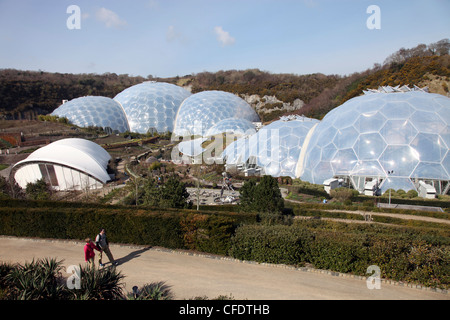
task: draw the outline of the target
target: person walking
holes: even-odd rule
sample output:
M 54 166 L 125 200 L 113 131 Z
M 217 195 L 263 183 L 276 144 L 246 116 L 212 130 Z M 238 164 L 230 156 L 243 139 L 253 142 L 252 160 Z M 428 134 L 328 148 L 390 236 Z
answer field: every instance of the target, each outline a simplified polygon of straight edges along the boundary
M 99 261 L 100 266 L 103 267 L 104 265 L 102 262 L 102 253 L 105 252 L 109 260 L 112 264 L 112 265 L 117 266 L 118 264 L 114 259 L 112 254 L 109 248 L 109 243 L 107 238 L 105 229 L 102 228 L 97 236 L 95 240 L 95 244 L 100 248 Z
M 93 268 L 95 267 L 95 261 L 94 263 L 95 254 L 94 250 L 100 251 L 90 238 L 87 238 L 85 239 L 86 243 L 84 247 L 85 259 L 85 261 L 89 263 L 90 267 Z

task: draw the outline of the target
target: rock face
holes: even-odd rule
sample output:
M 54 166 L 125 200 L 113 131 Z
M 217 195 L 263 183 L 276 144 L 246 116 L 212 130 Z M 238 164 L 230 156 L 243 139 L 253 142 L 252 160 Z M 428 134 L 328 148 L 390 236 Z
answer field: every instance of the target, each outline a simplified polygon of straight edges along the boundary
M 274 111 L 282 111 L 287 112 L 297 110 L 303 107 L 304 103 L 301 99 L 297 99 L 292 103 L 286 103 L 278 99 L 274 96 L 268 96 L 266 95 L 261 98 L 259 95 L 253 94 L 255 95 L 241 95 L 241 97 L 255 109 L 258 114 L 263 113 L 270 113 Z

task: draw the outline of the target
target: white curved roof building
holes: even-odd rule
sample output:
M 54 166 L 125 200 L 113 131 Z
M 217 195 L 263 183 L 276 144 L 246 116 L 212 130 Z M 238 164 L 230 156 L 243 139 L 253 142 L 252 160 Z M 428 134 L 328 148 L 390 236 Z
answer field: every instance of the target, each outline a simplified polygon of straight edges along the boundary
M 83 139 L 73 138 L 61 140 L 54 142 L 35 151 L 24 160 L 15 164 L 12 170 L 11 174 L 20 187 L 25 188 L 28 183 L 33 183 L 42 178 L 56 190 L 81 190 L 101 188 L 110 178 L 107 169 L 108 163 L 111 158 L 108 152 L 96 143 Z

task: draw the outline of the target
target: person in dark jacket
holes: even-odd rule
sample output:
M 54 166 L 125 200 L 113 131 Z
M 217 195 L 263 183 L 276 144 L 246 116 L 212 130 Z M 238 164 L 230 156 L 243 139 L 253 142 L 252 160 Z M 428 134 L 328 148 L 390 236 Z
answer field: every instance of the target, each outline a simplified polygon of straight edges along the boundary
M 113 257 L 113 256 L 109 248 L 109 245 L 105 229 L 101 229 L 95 240 L 95 244 L 100 248 L 99 261 L 100 266 L 103 267 L 104 265 L 102 262 L 102 253 L 105 252 L 109 260 L 114 266 L 118 265 L 118 264 Z

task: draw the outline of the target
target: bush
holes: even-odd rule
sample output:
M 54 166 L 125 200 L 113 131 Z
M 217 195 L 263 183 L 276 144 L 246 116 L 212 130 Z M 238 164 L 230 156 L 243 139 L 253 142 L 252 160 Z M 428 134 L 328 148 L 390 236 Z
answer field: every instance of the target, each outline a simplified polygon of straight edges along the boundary
M 161 281 L 159 282 L 154 282 L 146 284 L 139 288 L 137 287 L 133 287 L 133 292 L 127 295 L 128 300 L 173 300 L 173 294 L 169 286 L 165 282 Z
M 61 261 L 57 261 L 54 259 L 41 259 L 22 265 L 17 265 L 11 268 L 4 277 L 2 281 L 3 285 L 9 289 L 6 298 L 12 300 L 51 300 L 67 298 L 68 293 L 65 284 L 64 279 L 61 274 L 62 266 Z
M 250 260 L 259 262 L 276 263 L 295 265 L 301 264 L 305 261 L 309 251 L 308 247 L 313 235 L 305 229 L 301 229 L 288 226 L 274 226 L 252 225 L 246 225 L 237 229 L 235 235 L 232 239 L 232 244 L 230 254 L 232 257 L 243 260 Z
M 282 213 L 284 206 L 284 202 L 276 179 L 266 175 L 261 178 L 259 183 L 257 185 L 256 180 L 253 179 L 246 181 L 240 191 L 240 207 L 243 211 L 247 212 L 270 213 Z
M 342 187 L 340 187 L 330 191 L 330 196 L 338 201 L 343 202 L 345 203 L 353 198 L 353 196 L 357 195 L 359 193 L 355 190 L 354 190 Z

